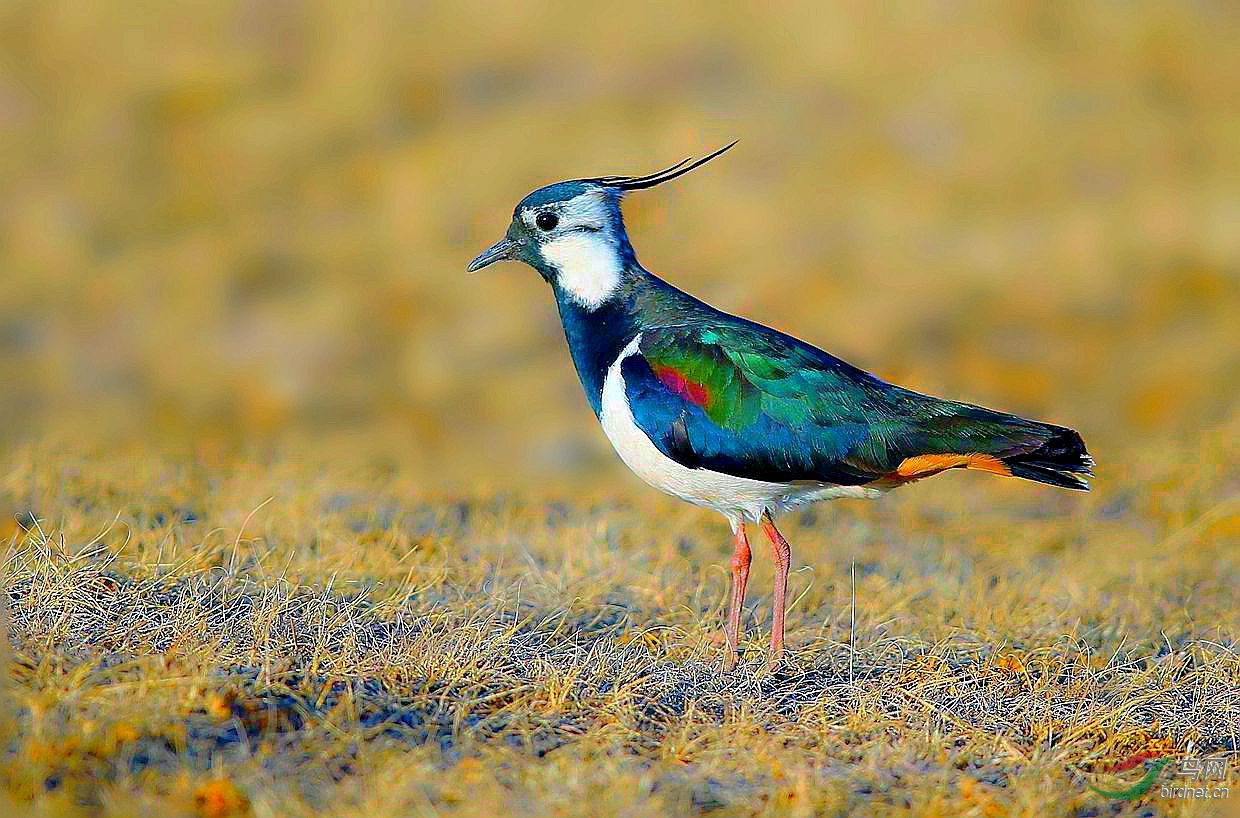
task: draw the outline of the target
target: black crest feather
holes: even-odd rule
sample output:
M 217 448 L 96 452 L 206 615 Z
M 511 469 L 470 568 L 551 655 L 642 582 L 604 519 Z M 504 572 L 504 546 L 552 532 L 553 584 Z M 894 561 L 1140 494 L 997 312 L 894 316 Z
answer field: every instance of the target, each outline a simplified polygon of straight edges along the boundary
M 609 176 L 586 180 L 592 182 L 626 191 L 650 188 L 681 176 L 699 167 L 724 153 L 736 145 L 739 140 L 734 141 L 704 157 L 695 161 L 691 158 L 687 158 L 669 167 L 651 174 L 636 177 L 628 176 Z

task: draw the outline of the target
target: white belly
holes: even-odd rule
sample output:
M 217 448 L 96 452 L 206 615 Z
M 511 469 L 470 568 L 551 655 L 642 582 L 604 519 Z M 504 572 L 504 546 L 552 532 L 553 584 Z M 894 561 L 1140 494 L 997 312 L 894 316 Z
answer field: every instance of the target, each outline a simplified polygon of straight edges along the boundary
M 600 419 L 605 433 L 624 463 L 645 482 L 660 490 L 694 504 L 713 509 L 727 516 L 734 527 L 745 518 L 757 521 L 765 510 L 775 513 L 800 504 L 838 497 L 876 497 L 882 493 L 877 489 L 854 486 L 839 486 L 818 482 L 776 483 L 728 475 L 706 469 L 691 469 L 676 462 L 662 453 L 636 424 L 627 400 L 621 369 L 622 362 L 637 350 L 641 337 L 637 335 L 608 369 L 602 392 Z

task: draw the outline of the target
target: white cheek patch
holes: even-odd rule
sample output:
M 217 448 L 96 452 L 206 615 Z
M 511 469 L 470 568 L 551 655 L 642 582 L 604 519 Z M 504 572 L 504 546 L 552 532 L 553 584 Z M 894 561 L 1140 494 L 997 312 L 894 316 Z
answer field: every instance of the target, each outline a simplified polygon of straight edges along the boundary
M 608 300 L 619 286 L 623 272 L 618 254 L 614 245 L 599 232 L 569 234 L 543 245 L 541 249 L 543 257 L 559 270 L 558 283 L 575 300 L 584 307 L 590 310 L 596 309 Z

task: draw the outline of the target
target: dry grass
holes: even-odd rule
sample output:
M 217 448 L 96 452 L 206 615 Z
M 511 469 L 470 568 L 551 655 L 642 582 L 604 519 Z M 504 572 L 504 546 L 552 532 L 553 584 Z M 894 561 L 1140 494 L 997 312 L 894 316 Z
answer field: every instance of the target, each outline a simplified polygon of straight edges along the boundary
M 365 14 L 338 4 L 190 3 L 163 7 L 17 2 L 0 9 L 0 378 L 0 501 L 6 600 L 0 810 L 58 815 L 753 815 L 1214 815 L 1214 804 L 1186 801 L 1108 802 L 1083 786 L 1099 770 L 1137 753 L 1236 753 L 1240 721 L 1238 619 L 1240 312 L 1238 17 L 1228 4 L 765 5 L 687 10 L 400 5 Z M 463 264 L 503 230 L 510 207 L 529 188 L 559 176 L 646 170 L 742 136 L 727 160 L 627 205 L 642 260 L 708 300 L 791 331 L 907 385 L 1077 426 L 1101 464 L 1088 497 L 971 474 L 944 475 L 872 504 L 841 502 L 787 520 L 794 555 L 787 669 L 764 671 L 770 566 L 756 558 L 741 669 L 719 670 L 728 537 L 722 521 L 646 490 L 614 460 L 581 399 L 543 283 L 515 268 L 465 280 Z
M 717 523 L 668 507 L 663 532 L 643 526 L 644 509 L 508 499 L 413 505 L 382 493 L 338 495 L 302 488 L 292 509 L 266 505 L 236 532 L 204 531 L 214 498 L 269 479 L 255 474 L 224 481 L 193 510 L 160 508 L 152 518 L 111 527 L 85 549 L 33 530 L 22 535 L 7 564 L 21 738 L 4 763 L 10 796 L 127 814 L 139 809 L 203 811 L 203 788 L 224 781 L 261 814 L 489 814 L 497 798 L 513 813 L 644 814 L 660 811 L 1045 814 L 1049 811 L 1088 814 L 1105 806 L 1081 785 L 1085 774 L 1139 752 L 1234 752 L 1240 720 L 1240 665 L 1234 644 L 1234 504 L 1210 509 L 1192 525 L 1123 558 L 1112 544 L 1132 535 L 1133 511 L 1022 517 L 993 512 L 914 531 L 900 513 L 836 522 L 830 549 L 819 532 L 798 532 L 808 569 L 796 574 L 789 668 L 771 676 L 762 662 L 769 594 L 752 601 L 743 668 L 721 672 L 716 629 L 726 590 Z M 850 564 L 857 563 L 857 620 L 850 618 Z M 299 537 L 297 522 L 309 515 L 316 531 Z M 1192 805 L 1168 804 L 1166 814 L 1192 814 Z

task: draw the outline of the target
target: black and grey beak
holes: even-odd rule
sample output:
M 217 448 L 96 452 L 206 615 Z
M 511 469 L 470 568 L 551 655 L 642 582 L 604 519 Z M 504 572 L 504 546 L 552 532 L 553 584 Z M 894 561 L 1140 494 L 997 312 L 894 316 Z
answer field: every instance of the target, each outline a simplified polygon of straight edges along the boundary
M 511 259 L 516 246 L 510 239 L 504 238 L 494 244 L 471 261 L 466 269 L 468 273 L 474 273 L 496 262 Z

